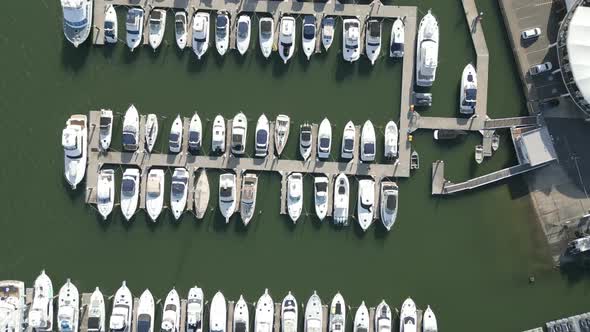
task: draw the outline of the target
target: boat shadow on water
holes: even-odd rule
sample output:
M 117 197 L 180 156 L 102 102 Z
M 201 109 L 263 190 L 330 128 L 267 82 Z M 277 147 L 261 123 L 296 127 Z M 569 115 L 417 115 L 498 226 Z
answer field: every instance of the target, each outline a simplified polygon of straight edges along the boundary
M 63 68 L 72 70 L 76 72 L 80 70 L 85 64 L 89 55 L 90 51 L 93 46 L 88 42 L 80 44 L 78 48 L 75 47 L 69 42 L 64 38 L 62 41 L 61 64 Z

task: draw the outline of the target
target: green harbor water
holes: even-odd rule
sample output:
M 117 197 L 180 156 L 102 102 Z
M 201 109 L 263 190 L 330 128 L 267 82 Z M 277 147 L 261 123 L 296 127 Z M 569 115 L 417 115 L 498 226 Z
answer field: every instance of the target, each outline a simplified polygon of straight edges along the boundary
M 210 124 L 216 113 L 229 117 L 243 110 L 250 122 L 249 143 L 259 114 L 273 117 L 282 112 L 291 116 L 293 131 L 284 157 L 296 158 L 296 128 L 305 121 L 318 123 L 326 115 L 333 124 L 336 148 L 347 120 L 360 124 L 370 118 L 382 139 L 384 124 L 391 119 L 398 121 L 402 66 L 382 55 L 373 69 L 365 57 L 353 65 L 342 62 L 340 28 L 331 50 L 307 61 L 300 49 L 286 67 L 275 52 L 270 62 L 261 58 L 255 37 L 245 58 L 232 51 L 222 59 L 212 47 L 200 63 L 188 48 L 181 54 L 175 47 L 170 12 L 164 46 L 155 54 L 148 46 L 131 54 L 122 42 L 113 48 L 92 47 L 87 43 L 76 50 L 63 40 L 60 3 L 56 0 L 6 1 L 0 27 L 0 99 L 2 151 L 0 217 L 2 263 L 0 267 L 0 279 L 21 279 L 29 286 L 42 268 L 47 270 L 57 289 L 68 276 L 85 292 L 98 286 L 111 295 L 124 279 L 137 296 L 147 286 L 161 299 L 173 285 L 184 294 L 195 283 L 204 288 L 207 298 L 220 288 L 230 300 L 242 294 L 253 303 L 267 287 L 277 302 L 291 289 L 302 304 L 315 289 L 326 303 L 340 289 L 349 305 L 357 307 L 362 300 L 373 306 L 383 299 L 396 308 L 410 295 L 421 309 L 431 304 L 436 313 L 441 331 L 517 331 L 538 326 L 548 320 L 588 311 L 590 284 L 587 278 L 569 278 L 553 268 L 522 178 L 456 196 L 440 198 L 430 196 L 430 163 L 437 159 L 446 160 L 446 178 L 456 182 L 517 163 L 506 131 L 498 153 L 478 167 L 473 160 L 473 147 L 481 138 L 474 134 L 451 144 L 437 144 L 429 131 L 415 133 L 413 146 L 420 152 L 422 168 L 409 179 L 400 179 L 400 210 L 396 225 L 388 235 L 376 224 L 364 235 L 355 224 L 341 230 L 313 218 L 312 178 L 306 176 L 304 209 L 309 215 L 293 226 L 287 216 L 279 216 L 280 176 L 263 173 L 260 178 L 256 216 L 246 230 L 236 214 L 227 227 L 217 210 L 217 172 L 208 172 L 213 196 L 204 222 L 187 214 L 177 223 L 167 210 L 155 226 L 149 223 L 144 212 L 139 212 L 131 223 L 124 223 L 118 207 L 109 222 L 102 222 L 93 208 L 84 204 L 83 187 L 73 193 L 64 181 L 60 134 L 68 115 L 100 108 L 112 108 L 117 114 L 113 147 L 120 150 L 121 115 L 131 102 L 142 112 L 160 114 L 161 133 L 168 130 L 175 114 L 190 116 L 196 109 L 207 124 L 205 142 L 210 140 Z M 441 30 L 440 62 L 434 87 L 434 106 L 423 114 L 435 116 L 455 116 L 461 69 L 476 58 L 459 0 L 396 1 L 399 5 L 418 5 L 421 15 L 430 7 L 439 19 Z M 489 114 L 493 118 L 525 114 L 524 100 L 500 12 L 496 0 L 481 0 L 476 3 L 485 14 L 483 24 L 490 55 Z M 120 38 L 124 38 L 122 9 L 119 13 Z M 385 37 L 389 38 L 390 21 L 384 22 Z M 537 278 L 535 284 L 528 284 L 529 275 Z M 356 197 L 355 181 L 351 197 Z

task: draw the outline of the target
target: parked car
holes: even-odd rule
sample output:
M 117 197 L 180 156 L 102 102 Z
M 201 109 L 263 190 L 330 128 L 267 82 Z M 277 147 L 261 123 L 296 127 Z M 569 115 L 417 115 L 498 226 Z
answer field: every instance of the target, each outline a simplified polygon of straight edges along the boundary
M 541 34 L 541 29 L 537 27 L 535 28 L 533 28 L 522 31 L 521 36 L 523 40 L 526 40 L 539 37 Z
M 550 62 L 546 62 L 544 63 L 538 64 L 531 67 L 529 70 L 530 75 L 533 76 L 549 71 L 552 69 L 552 63 Z

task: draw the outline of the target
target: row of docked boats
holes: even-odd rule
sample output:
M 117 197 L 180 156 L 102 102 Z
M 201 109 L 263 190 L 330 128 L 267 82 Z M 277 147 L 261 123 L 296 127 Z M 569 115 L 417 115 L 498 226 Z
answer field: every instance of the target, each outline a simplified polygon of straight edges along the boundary
M 300 323 L 299 307 L 295 296 L 289 291 L 280 304 L 279 312 L 275 313 L 275 305 L 267 288 L 254 305 L 253 320 L 248 304 L 242 295 L 234 305 L 233 317 L 228 317 L 228 304 L 222 292 L 218 291 L 213 297 L 208 308 L 209 328 L 211 332 L 225 332 L 231 326 L 233 332 L 248 332 L 254 323 L 254 331 L 269 332 L 273 330 L 276 316 L 280 320 L 281 332 L 297 332 Z M 135 330 L 145 332 L 153 332 L 155 323 L 155 300 L 148 288 L 141 295 L 135 309 L 132 293 L 124 281 L 113 297 L 112 310 L 107 324 L 107 316 L 105 296 L 98 287 L 94 290 L 86 307 L 88 320 L 87 325 L 88 331 L 95 332 L 111 331 L 130 332 L 133 325 Z M 27 324 L 36 331 L 78 332 L 80 325 L 81 308 L 79 291 L 69 278 L 59 291 L 57 302 L 57 329 L 54 325 L 54 298 L 52 281 L 43 270 L 34 283 L 33 301 L 28 313 Z M 161 332 L 203 332 L 205 325 L 206 302 L 202 288 L 195 286 L 188 291 L 186 309 L 181 308 L 181 299 L 177 290 L 173 288 L 167 295 L 162 308 Z M 327 328 L 329 332 L 341 332 L 346 330 L 348 308 L 342 295 L 338 292 L 330 302 L 328 319 L 324 322 L 323 305 L 320 297 L 315 290 L 308 300 L 303 313 L 304 332 L 319 332 Z M 24 283 L 19 281 L 2 281 L 0 285 L 0 311 L 4 319 L 0 322 L 6 331 L 19 331 L 25 324 L 25 292 Z M 353 321 L 353 332 L 365 332 L 371 330 L 382 332 L 394 331 L 394 316 L 389 305 L 383 299 L 375 309 L 374 320 L 370 316 L 364 300 L 356 310 Z M 418 325 L 422 325 L 421 332 L 438 332 L 437 320 L 432 309 L 428 306 L 419 322 L 419 317 L 415 302 L 411 298 L 407 298 L 402 305 L 399 316 L 399 332 L 418 332 Z M 181 324 L 181 317 L 186 322 L 183 330 Z

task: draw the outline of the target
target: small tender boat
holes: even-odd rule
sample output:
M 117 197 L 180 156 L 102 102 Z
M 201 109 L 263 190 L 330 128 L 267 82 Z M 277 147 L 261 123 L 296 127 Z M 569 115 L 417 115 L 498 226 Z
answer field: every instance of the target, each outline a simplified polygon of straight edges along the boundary
M 79 292 L 75 285 L 68 278 L 66 282 L 61 288 L 59 293 L 57 318 L 58 322 L 58 330 L 61 332 L 78 332 L 79 323 L 79 310 L 80 306 L 79 299 Z
M 396 58 L 400 58 L 404 56 L 404 47 L 405 31 L 405 27 L 402 19 L 398 19 L 392 24 L 390 47 L 390 57 Z
M 299 147 L 300 154 L 303 160 L 307 160 L 311 154 L 312 146 L 312 127 L 309 123 L 305 123 L 300 126 Z
M 361 157 L 360 155 L 362 161 L 367 162 L 374 161 L 375 159 L 376 144 L 375 131 L 373 126 L 370 120 L 367 120 L 363 126 L 361 134 Z
M 368 332 L 369 330 L 369 323 L 370 325 L 368 309 L 363 301 L 358 309 L 357 309 L 354 320 L 353 332 Z
M 398 154 L 398 127 L 394 121 L 389 121 L 386 126 L 385 130 L 384 151 L 384 156 L 387 158 L 395 158 Z
M 392 317 L 391 310 L 388 304 L 383 300 L 382 300 L 375 310 L 375 332 L 392 332 Z
M 217 115 L 214 120 L 213 124 L 212 133 L 212 141 L 211 143 L 213 151 L 219 153 L 225 153 L 226 128 L 225 121 L 221 115 Z
M 162 211 L 164 200 L 165 175 L 163 169 L 151 169 L 148 174 L 147 182 L 146 195 L 146 209 L 148 214 L 154 223 L 156 221 Z
M 179 295 L 175 289 L 172 289 L 168 294 L 165 301 L 164 306 L 162 317 L 161 330 L 163 332 L 178 332 L 180 327 L 180 321 L 181 311 Z
M 481 164 L 483 160 L 484 156 L 483 155 L 483 146 L 481 145 L 476 145 L 475 148 L 475 161 L 479 164 Z
M 213 298 L 210 305 L 209 325 L 210 331 L 221 332 L 226 332 L 227 316 L 227 311 L 226 302 L 225 298 L 222 293 L 218 291 Z
M 191 119 L 189 126 L 188 144 L 189 150 L 195 152 L 200 150 L 202 146 L 202 123 L 199 115 L 195 112 Z
M 106 315 L 105 303 L 103 294 L 98 287 L 96 287 L 90 298 L 90 303 L 88 309 L 88 319 L 87 326 L 89 332 L 101 332 L 106 331 L 105 321 Z
M 151 153 L 156 142 L 158 134 L 158 129 L 159 129 L 157 116 L 154 114 L 148 114 L 147 116 L 145 128 L 145 146 L 149 153 Z
M 33 301 L 28 313 L 28 326 L 37 331 L 49 332 L 53 330 L 53 288 L 51 280 L 46 274 L 44 270 L 42 270 L 40 275 L 36 279 L 34 283 L 34 288 Z M 21 326 L 16 328 L 20 330 Z
M 433 132 L 433 136 L 435 140 L 448 140 L 457 138 L 459 136 L 467 134 L 467 132 L 466 131 L 458 130 L 438 129 Z
M 247 15 L 240 15 L 237 22 L 236 36 L 237 44 L 237 48 L 240 54 L 243 55 L 245 54 L 249 47 L 250 42 L 251 26 L 251 18 Z
M 439 38 L 439 27 L 436 19 L 432 14 L 430 9 L 428 12 L 422 19 L 419 25 L 418 32 L 416 56 L 416 85 L 424 87 L 432 86 L 433 82 L 435 81 L 436 71 L 438 64 Z
M 224 174 L 220 175 L 219 186 L 219 206 L 221 213 L 225 218 L 227 224 L 230 218 L 236 210 L 236 175 L 229 173 Z
M 260 157 L 266 157 L 268 153 L 269 141 L 269 122 L 266 116 L 263 113 L 259 118 L 257 122 L 255 134 L 255 156 Z
M 239 299 L 236 303 L 234 308 L 233 323 L 233 331 L 240 332 L 248 332 L 250 324 L 249 316 L 249 312 L 248 305 L 241 294 Z M 273 330 L 270 328 L 269 332 Z
M 210 188 L 207 175 L 205 169 L 202 169 L 201 173 L 198 178 L 194 194 L 195 214 L 197 219 L 202 219 L 207 210 L 208 203 L 210 198 Z
M 320 124 L 318 132 L 317 151 L 318 158 L 322 158 L 324 159 L 329 158 L 331 146 L 332 134 L 332 129 L 329 120 L 325 117 Z
M 112 138 L 113 118 L 113 114 L 112 110 L 106 110 L 102 109 L 101 111 L 99 129 L 99 134 L 100 146 L 103 151 L 108 150 L 110 146 Z
M 381 21 L 375 19 L 371 19 L 367 21 L 365 39 L 365 52 L 371 63 L 373 65 L 379 56 L 381 49 L 382 30 L 382 26 Z
M 127 13 L 126 22 L 126 43 L 129 48 L 132 51 L 139 46 L 142 38 L 143 33 L 144 11 L 142 8 L 130 8 Z
M 281 155 L 287 142 L 289 134 L 290 128 L 290 118 L 286 115 L 280 114 L 276 117 L 275 128 L 275 139 L 274 143 L 278 157 Z
M 0 314 L 2 318 L 2 330 L 8 332 L 19 332 L 25 330 L 22 328 L 26 322 L 24 321 L 26 305 L 26 291 L 24 281 L 9 280 L 0 281 Z
M 97 186 L 97 190 L 96 194 L 97 198 L 97 208 L 102 217 L 106 220 L 108 216 L 113 210 L 115 194 L 114 191 L 115 173 L 113 169 L 101 169 L 98 176 Z
M 499 147 L 500 142 L 500 138 L 499 135 L 494 133 L 492 136 L 491 141 L 491 146 L 493 151 L 497 151 Z
M 104 28 L 105 43 L 116 43 L 118 40 L 118 23 L 117 14 L 115 9 L 113 5 L 110 4 L 105 7 Z
M 283 16 L 280 22 L 280 26 L 279 45 L 278 49 L 280 57 L 281 57 L 286 65 L 289 59 L 293 56 L 294 50 L 294 43 L 296 39 L 296 34 L 295 27 L 296 23 L 294 18 L 290 16 Z
M 258 332 L 273 331 L 274 311 L 274 304 L 272 299 L 268 292 L 266 288 L 264 293 L 259 299 L 256 304 L 255 325 L 254 331 Z
M 305 309 L 304 332 L 320 332 L 323 326 L 322 304 L 320 298 L 314 290 L 314 293 L 309 299 L 306 305 Z
M 303 52 L 307 57 L 308 61 L 315 50 L 316 40 L 316 19 L 314 15 L 306 15 L 303 17 L 302 36 L 302 40 Z
M 295 298 L 290 291 L 285 297 L 282 302 L 281 309 L 281 332 L 297 332 L 298 322 L 298 309 L 297 302 Z
M 328 195 L 329 195 L 328 188 L 328 184 L 329 182 L 327 176 L 314 176 L 314 196 L 315 210 L 316 214 L 320 221 L 324 219 L 327 213 Z
M 273 47 L 274 35 L 274 22 L 272 17 L 264 17 L 259 20 L 259 42 L 262 54 L 265 58 L 269 58 L 272 52 Z
M 399 202 L 398 203 L 399 189 L 396 183 L 391 181 L 382 181 L 381 186 L 381 195 L 380 214 L 382 223 L 387 230 L 389 231 L 395 222 L 396 221 Z
M 411 298 L 407 298 L 403 303 L 400 313 L 400 332 L 417 332 L 417 312 L 416 307 L 414 302 Z
M 197 12 L 194 17 L 193 22 L 193 38 L 192 47 L 194 52 L 199 60 L 205 54 L 208 49 L 209 44 L 209 40 L 210 14 L 207 12 Z
M 329 49 L 332 44 L 334 38 L 335 26 L 335 22 L 334 17 L 328 16 L 329 17 L 324 17 L 322 24 L 322 42 L 323 46 L 326 50 L 327 51 Z
M 76 48 L 88 38 L 92 26 L 93 6 L 93 0 L 61 0 L 63 15 L 63 32 L 67 40 L 75 46 Z
M 357 212 L 358 222 L 362 230 L 366 231 L 371 224 L 373 220 L 374 215 L 375 193 L 375 184 L 373 180 L 369 179 L 363 179 L 359 181 L 359 186 L 357 204 Z
M 242 155 L 245 153 L 245 149 L 247 132 L 247 120 L 244 114 L 240 111 L 233 119 L 232 126 L 232 130 L 231 135 L 232 133 L 231 144 L 231 152 L 235 155 Z
M 170 196 L 172 213 L 177 221 L 184 211 L 187 203 L 188 185 L 189 173 L 185 168 L 179 167 L 181 168 L 175 168 L 172 176 L 171 187 L 171 192 Z
M 183 123 L 179 114 L 175 119 L 172 124 L 169 136 L 169 151 L 172 153 L 179 153 L 181 149 L 182 145 L 183 127 Z
M 419 155 L 416 150 L 412 151 L 410 158 L 410 168 L 411 170 L 415 170 L 419 169 L 420 166 Z
M 437 321 L 434 313 L 430 307 L 429 305 L 425 311 L 424 311 L 422 323 L 422 331 L 425 332 L 438 332 Z
M 121 188 L 121 201 L 120 205 L 124 218 L 129 221 L 133 216 L 136 211 L 138 203 L 139 191 L 140 173 L 139 169 L 133 168 L 127 168 L 123 173 Z
M 303 203 L 302 199 L 303 185 L 303 179 L 301 173 L 291 173 L 288 177 L 288 199 L 287 203 L 288 207 L 288 213 L 294 224 L 300 216 L 302 211 Z
M 360 57 L 360 21 L 355 18 L 343 19 L 343 52 L 343 56 L 344 60 L 351 63 L 358 60 Z
M 67 181 L 73 189 L 76 189 L 77 185 L 82 181 L 85 175 L 87 160 L 87 119 L 86 115 L 73 115 L 67 120 L 66 125 L 62 132 L 62 146 L 64 150 L 64 175 Z
M 460 98 L 460 114 L 470 115 L 474 113 L 475 111 L 477 95 L 477 78 L 476 71 L 472 64 L 467 64 L 462 73 L 461 85 Z
M 346 309 L 345 302 L 341 294 L 338 292 L 333 298 L 330 306 L 329 319 L 329 332 L 342 332 L 346 331 Z
M 355 141 L 356 130 L 353 122 L 349 121 L 346 125 L 344 129 L 342 140 L 341 154 L 341 158 L 346 159 L 352 159 L 354 151 Z
M 227 12 L 223 11 L 219 11 L 216 18 L 215 33 L 215 42 L 218 53 L 222 56 L 227 52 L 229 41 L 230 26 L 229 25 L 229 16 Z
M 334 191 L 334 204 L 333 218 L 335 223 L 341 225 L 347 224 L 349 213 L 348 214 L 349 206 L 349 181 L 347 177 L 344 173 L 340 173 L 336 179 Z
M 125 114 L 123 123 L 122 138 L 123 149 L 126 151 L 136 151 L 139 146 L 139 140 L 138 136 L 139 130 L 139 115 L 137 110 L 134 105 L 130 105 Z
M 177 46 L 182 50 L 186 47 L 188 34 L 187 27 L 188 23 L 187 14 L 185 11 L 179 11 L 175 13 L 175 37 Z
M 257 175 L 249 173 L 243 176 L 242 180 L 240 212 L 242 220 L 245 226 L 247 226 L 255 213 L 257 193 L 257 188 L 258 180 Z
M 165 29 L 166 25 L 166 11 L 162 9 L 153 9 L 149 16 L 149 43 L 151 47 L 152 47 L 154 51 L 159 47 L 163 39 Z
M 110 318 L 109 327 L 111 331 L 131 332 L 131 324 L 133 308 L 133 298 L 131 293 L 127 286 L 124 280 L 121 287 L 117 291 L 114 297 L 111 317 Z
M 187 301 L 186 332 L 203 332 L 203 324 L 204 302 L 204 295 L 202 289 L 196 286 L 190 289 L 188 293 Z
M 152 294 L 147 288 L 141 295 L 139 301 L 137 311 L 137 316 L 135 324 L 137 331 L 144 331 L 153 332 L 154 330 L 155 306 L 154 299 Z

